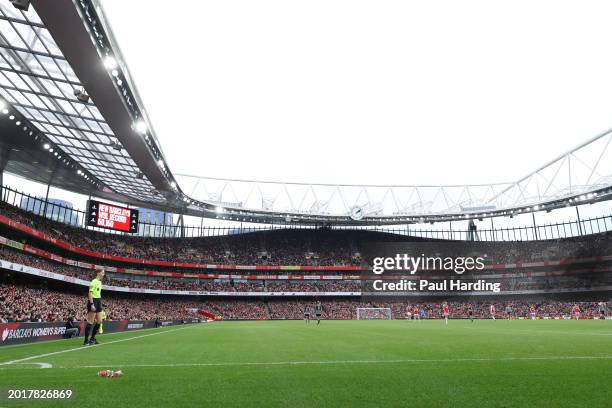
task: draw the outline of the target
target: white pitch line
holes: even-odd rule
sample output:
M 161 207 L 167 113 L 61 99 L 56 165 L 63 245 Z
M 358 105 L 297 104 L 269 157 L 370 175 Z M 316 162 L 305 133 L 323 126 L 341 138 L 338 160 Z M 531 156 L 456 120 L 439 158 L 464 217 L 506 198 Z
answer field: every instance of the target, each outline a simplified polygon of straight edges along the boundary
M 49 363 L 41 362 L 34 362 L 30 363 L 26 362 L 27 363 L 18 363 L 16 364 L 25 365 L 37 365 L 42 369 L 53 368 L 53 365 Z
M 28 357 L 20 359 L 4 362 L 0 362 L 0 366 L 9 365 L 19 363 L 36 359 L 60 354 L 81 350 L 85 350 L 94 347 L 100 347 L 106 345 L 118 343 L 161 334 L 173 332 L 190 328 L 195 326 L 190 326 L 188 327 L 183 327 L 171 330 L 169 330 L 132 337 L 129 338 L 116 340 L 96 345 L 90 346 L 80 346 L 75 348 L 62 350 Z
M 523 361 L 552 361 L 575 360 L 607 360 L 612 359 L 612 356 L 542 356 L 538 357 L 512 357 L 490 358 L 469 358 L 447 359 L 405 359 L 383 360 L 340 360 L 318 361 L 291 361 L 269 362 L 229 362 L 207 363 L 182 363 L 160 364 L 113 364 L 95 365 L 73 366 L 56 366 L 53 368 L 64 369 L 95 368 L 106 367 L 110 365 L 114 365 L 120 368 L 128 368 L 187 367 L 249 366 L 316 365 L 370 364 L 394 364 L 417 363 L 444 363 L 467 362 L 500 362 Z

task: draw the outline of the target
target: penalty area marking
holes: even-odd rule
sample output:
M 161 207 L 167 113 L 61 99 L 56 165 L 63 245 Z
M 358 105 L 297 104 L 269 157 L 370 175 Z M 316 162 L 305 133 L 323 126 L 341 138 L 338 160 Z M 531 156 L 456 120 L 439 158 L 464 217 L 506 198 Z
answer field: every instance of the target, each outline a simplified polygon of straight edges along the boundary
M 18 364 L 23 362 L 45 357 L 81 350 L 89 349 L 91 348 L 133 340 L 151 336 L 174 332 L 185 329 L 194 327 L 196 326 L 188 326 L 190 327 L 185 327 L 153 333 L 146 334 L 138 336 L 131 337 L 124 339 L 120 339 L 111 341 L 96 345 L 88 346 L 81 346 L 69 349 L 62 350 L 28 357 L 4 362 L 0 362 L 0 366 L 4 366 L 9 365 Z
M 362 364 L 398 364 L 421 363 L 445 363 L 468 362 L 501 362 L 524 361 L 532 361 L 597 360 L 611 360 L 612 356 L 540 356 L 538 357 L 512 357 L 490 358 L 468 358 L 446 359 L 405 359 L 383 360 L 341 360 L 319 361 L 292 361 L 270 362 L 230 362 L 208 363 L 181 363 L 159 364 L 113 364 L 118 367 L 123 368 L 154 368 L 191 367 L 256 366 L 286 366 L 309 365 L 339 365 Z M 105 367 L 110 364 L 103 365 L 65 366 L 56 366 L 53 368 L 64 369 L 95 368 Z

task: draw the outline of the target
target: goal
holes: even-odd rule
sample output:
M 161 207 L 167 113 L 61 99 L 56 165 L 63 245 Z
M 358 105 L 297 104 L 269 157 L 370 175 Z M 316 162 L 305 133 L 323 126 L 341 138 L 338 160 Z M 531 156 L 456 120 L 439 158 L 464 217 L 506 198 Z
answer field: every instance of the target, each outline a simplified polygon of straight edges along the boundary
M 380 320 L 378 319 L 387 320 L 392 320 L 392 314 L 390 308 L 357 308 L 357 320 Z

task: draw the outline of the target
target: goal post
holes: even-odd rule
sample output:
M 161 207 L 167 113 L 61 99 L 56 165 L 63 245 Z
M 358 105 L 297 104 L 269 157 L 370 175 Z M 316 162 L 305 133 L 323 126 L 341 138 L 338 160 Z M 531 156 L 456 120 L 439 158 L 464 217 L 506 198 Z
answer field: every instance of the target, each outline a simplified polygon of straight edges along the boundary
M 392 315 L 391 308 L 357 308 L 357 320 L 392 320 Z

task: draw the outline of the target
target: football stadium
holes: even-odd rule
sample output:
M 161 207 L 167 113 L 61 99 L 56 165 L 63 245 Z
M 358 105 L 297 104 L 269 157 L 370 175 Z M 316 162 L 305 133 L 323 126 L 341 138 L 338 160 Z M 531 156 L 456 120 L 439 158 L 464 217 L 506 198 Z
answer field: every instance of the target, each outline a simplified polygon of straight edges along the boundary
M 498 7 L 478 0 L 440 5 L 336 0 L 309 3 L 271 0 L 226 2 L 115 0 L 0 0 L 0 407 L 56 407 L 612 407 L 612 142 L 609 70 L 612 66 L 605 46 L 610 36 L 604 3 L 585 6 L 542 1 Z

